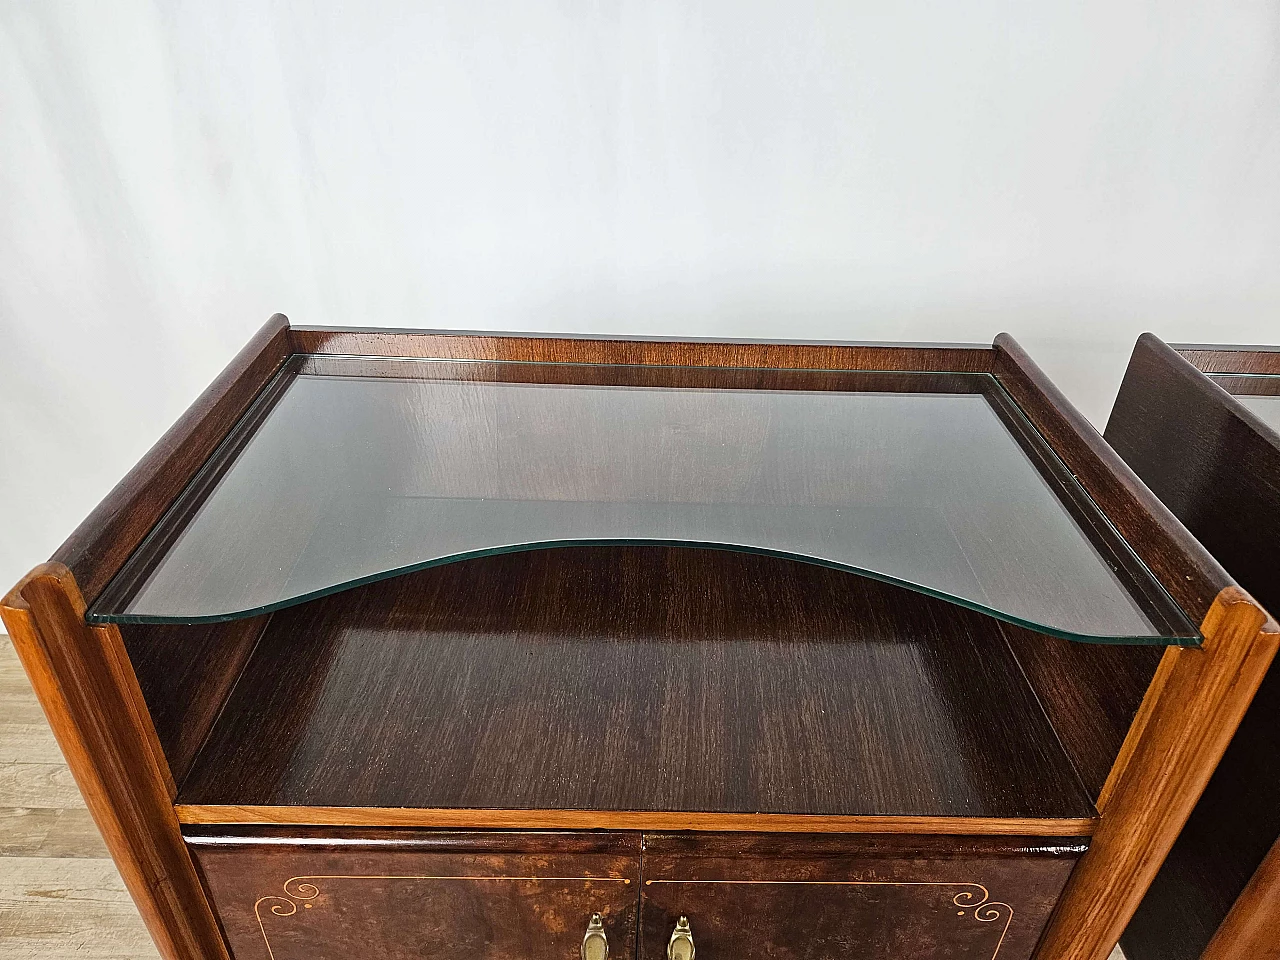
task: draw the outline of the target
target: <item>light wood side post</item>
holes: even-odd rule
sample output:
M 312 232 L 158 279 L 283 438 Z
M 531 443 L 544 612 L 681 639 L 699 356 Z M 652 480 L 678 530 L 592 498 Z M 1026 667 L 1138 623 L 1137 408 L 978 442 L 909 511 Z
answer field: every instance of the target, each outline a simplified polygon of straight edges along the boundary
M 1137 907 L 1212 774 L 1280 645 L 1280 634 L 1263 609 L 1238 587 L 1228 586 L 1217 595 L 1202 624 L 1202 647 L 1168 647 L 1099 798 L 1100 823 L 1087 852 L 1075 869 L 1036 953 L 1036 960 L 1106 960 Z
M 1202 960 L 1280 960 L 1280 840 L 1277 840 L 1234 904 L 1202 955 Z
M 226 960 L 229 956 L 180 832 L 173 805 L 172 782 L 117 627 L 86 625 L 84 599 L 69 569 L 55 562 L 35 568 L 0 604 L 0 614 L 84 799 L 164 960 Z

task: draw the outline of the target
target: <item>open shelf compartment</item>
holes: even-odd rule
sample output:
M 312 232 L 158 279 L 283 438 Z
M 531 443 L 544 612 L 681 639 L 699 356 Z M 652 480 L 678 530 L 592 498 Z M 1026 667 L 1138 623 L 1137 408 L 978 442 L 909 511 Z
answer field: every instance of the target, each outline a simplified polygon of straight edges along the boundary
M 749 554 L 660 547 L 594 547 L 525 552 L 477 559 L 389 579 L 273 615 L 180 790 L 179 804 L 196 805 L 726 812 L 838 816 L 920 816 L 1089 820 L 1095 808 L 1007 643 L 1018 628 L 882 582 L 818 566 Z M 125 639 L 165 630 L 172 644 L 186 628 L 128 626 Z

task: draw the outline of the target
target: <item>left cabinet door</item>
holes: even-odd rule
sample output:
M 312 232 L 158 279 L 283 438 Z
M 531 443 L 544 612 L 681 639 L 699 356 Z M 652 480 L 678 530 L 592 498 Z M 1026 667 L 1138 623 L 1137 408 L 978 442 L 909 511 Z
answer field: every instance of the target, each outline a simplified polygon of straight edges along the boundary
M 222 828 L 187 828 L 187 841 L 235 960 L 418 960 L 437 957 L 464 960 L 578 960 L 589 927 L 588 960 L 613 960 L 633 960 L 639 894 L 640 838 L 633 834 L 521 833 L 461 833 L 409 830 Z

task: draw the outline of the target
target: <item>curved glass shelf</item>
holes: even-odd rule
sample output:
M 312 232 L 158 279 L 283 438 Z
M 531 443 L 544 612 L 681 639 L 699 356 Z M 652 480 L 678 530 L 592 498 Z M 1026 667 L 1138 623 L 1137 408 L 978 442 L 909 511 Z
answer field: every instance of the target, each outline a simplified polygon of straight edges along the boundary
M 665 544 L 745 550 L 841 568 L 928 593 L 1016 624 L 1067 638 L 1103 642 L 1196 643 L 1196 631 L 989 374 L 898 373 L 402 360 L 295 356 L 281 371 L 92 607 L 88 619 L 99 622 L 213 622 L 260 614 L 389 576 L 490 553 L 589 544 Z

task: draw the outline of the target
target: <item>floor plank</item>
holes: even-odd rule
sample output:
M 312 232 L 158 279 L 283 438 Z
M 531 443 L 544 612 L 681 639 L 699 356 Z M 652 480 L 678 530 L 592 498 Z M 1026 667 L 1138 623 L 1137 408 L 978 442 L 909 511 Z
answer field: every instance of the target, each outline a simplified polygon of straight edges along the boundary
M 0 808 L 0 857 L 53 858 L 109 858 L 109 854 L 93 821 L 86 809 Z
M 10 763 L 0 763 L 0 807 L 78 808 L 85 806 L 69 770 L 64 763 Z
M 9 960 L 145 960 L 159 957 L 89 815 L 7 637 L 0 635 L 0 957 Z
M 73 957 L 85 960 L 134 960 L 159 957 L 113 864 L 109 860 L 7 857 L 0 859 L 0 945 L 7 960 L 50 960 Z
M 43 720 L 36 722 L 24 722 L 11 720 L 6 712 L 0 719 L 0 763 L 17 762 L 23 763 L 56 764 L 62 762 L 62 754 L 52 733 Z M 0 696 L 0 704 L 6 704 L 5 700 Z

